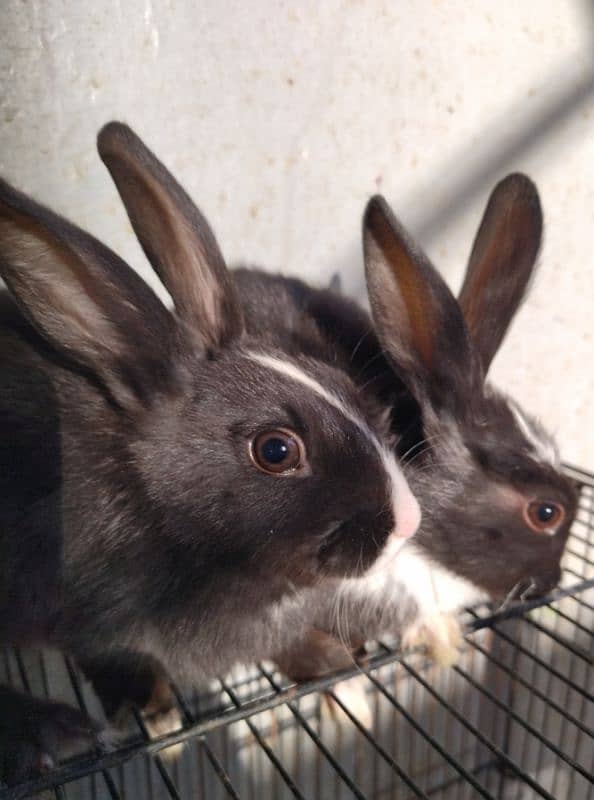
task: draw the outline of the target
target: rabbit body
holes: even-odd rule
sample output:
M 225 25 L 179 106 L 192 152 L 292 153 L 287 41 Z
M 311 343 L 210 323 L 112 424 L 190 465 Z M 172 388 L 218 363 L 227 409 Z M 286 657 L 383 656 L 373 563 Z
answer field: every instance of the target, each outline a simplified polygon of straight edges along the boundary
M 314 325 L 304 325 L 298 335 L 303 347 L 291 347 L 290 309 L 279 310 L 279 326 L 252 331 L 246 323 L 240 294 L 205 219 L 164 167 L 127 127 L 113 122 L 99 134 L 99 150 L 116 183 L 141 244 L 173 300 L 174 311 L 167 309 L 135 272 L 97 240 L 5 184 L 0 182 L 0 272 L 11 292 L 0 299 L 0 418 L 2 447 L 0 451 L 0 643 L 5 644 L 48 643 L 75 655 L 113 713 L 129 698 L 152 704 L 165 681 L 164 670 L 194 680 L 227 671 L 236 661 L 250 661 L 271 650 L 270 619 L 302 589 L 333 577 L 364 573 L 391 542 L 413 534 L 419 522 L 419 508 L 385 439 L 385 412 L 375 399 L 362 393 L 347 373 L 327 361 L 327 342 Z M 78 732 L 95 733 L 96 726 L 55 707 L 55 729 L 33 747 L 14 733 L 18 720 L 5 719 L 0 727 L 1 767 L 11 781 L 54 759 L 46 751 L 67 719 Z M 49 730 L 52 707 L 38 703 L 40 730 Z M 145 671 L 147 694 L 130 684 Z M 9 697 L 6 707 L 19 708 Z

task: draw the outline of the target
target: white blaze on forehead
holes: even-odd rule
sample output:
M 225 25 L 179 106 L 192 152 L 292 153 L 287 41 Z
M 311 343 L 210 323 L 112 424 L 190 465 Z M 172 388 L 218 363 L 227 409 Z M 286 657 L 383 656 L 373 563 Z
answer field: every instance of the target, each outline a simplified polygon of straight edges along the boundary
M 288 361 L 264 354 L 249 351 L 247 354 L 249 358 L 307 387 L 340 412 L 355 425 L 373 437 L 372 433 L 363 421 L 356 415 L 354 411 L 344 404 L 341 399 L 296 365 Z
M 381 444 L 364 420 L 352 409 L 347 406 L 340 398 L 295 364 L 266 354 L 249 351 L 246 357 L 306 387 L 323 399 L 359 429 L 376 449 L 389 479 L 391 491 L 394 517 L 396 521 L 394 535 L 405 538 L 414 535 L 420 523 L 421 513 L 417 500 L 413 495 L 393 453 Z
M 541 459 L 557 467 L 559 466 L 559 455 L 556 447 L 553 441 L 543 430 L 536 427 L 530 419 L 513 400 L 509 404 L 517 424 L 521 432 Z

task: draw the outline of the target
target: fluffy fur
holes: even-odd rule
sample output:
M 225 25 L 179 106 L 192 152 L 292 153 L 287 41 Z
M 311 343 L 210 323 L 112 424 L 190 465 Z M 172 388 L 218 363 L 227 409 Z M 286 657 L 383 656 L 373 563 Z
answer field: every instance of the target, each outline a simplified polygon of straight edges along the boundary
M 511 175 L 494 189 L 474 244 L 462 290 L 457 302 L 439 274 L 379 197 L 371 200 L 364 219 L 364 243 L 368 289 L 375 327 L 358 306 L 328 290 L 314 290 L 292 279 L 261 277 L 260 297 L 290 296 L 298 312 L 315 321 L 334 349 L 334 362 L 349 371 L 366 392 L 394 408 L 393 429 L 410 484 L 421 505 L 423 516 L 419 533 L 393 558 L 381 557 L 367 576 L 304 592 L 301 608 L 292 610 L 284 624 L 302 635 L 274 655 L 286 673 L 301 680 L 350 662 L 352 653 L 367 640 L 387 633 L 400 634 L 407 643 L 425 642 L 439 661 L 451 662 L 461 635 L 456 622 L 446 617 L 473 600 L 546 593 L 556 585 L 560 576 L 560 560 L 576 508 L 575 488 L 560 470 L 556 447 L 547 432 L 515 403 L 485 381 L 485 375 L 529 284 L 540 242 L 542 222 L 537 190 L 525 176 Z M 550 528 L 534 529 L 527 520 L 527 509 L 531 503 L 553 503 L 561 515 Z M 299 615 L 311 622 L 304 634 L 298 623 Z M 334 646 L 328 634 L 345 643 L 344 649 Z M 239 272 L 238 284 L 255 279 Z M 248 312 L 257 316 L 257 309 L 247 301 Z
M 116 183 L 143 249 L 175 302 L 170 312 L 132 269 L 97 240 L 4 183 L 0 183 L 0 272 L 11 294 L 1 297 L 0 320 L 0 497 L 0 640 L 1 644 L 48 643 L 74 654 L 91 678 L 111 714 L 130 702 L 150 707 L 163 669 L 198 678 L 226 671 L 233 663 L 258 657 L 267 641 L 268 616 L 302 587 L 322 584 L 326 579 L 364 573 L 394 536 L 413 534 L 419 508 L 383 439 L 384 411 L 374 398 L 363 395 L 347 372 L 327 364 L 327 342 L 313 323 L 304 322 L 299 333 L 301 347 L 287 347 L 286 314 L 279 329 L 254 330 L 246 323 L 242 299 L 206 220 L 165 168 L 127 127 L 113 122 L 99 134 L 99 150 Z M 0 768 L 10 782 L 55 757 L 54 743 L 68 738 L 68 719 L 75 729 L 94 733 L 94 726 L 61 709 L 14 696 L 6 706 L 15 717 L 12 743 L 0 742 Z M 276 477 L 255 467 L 249 445 L 258 433 L 280 429 L 293 431 L 305 445 L 299 469 Z M 19 705 L 27 708 L 29 726 L 17 726 Z M 35 740 L 35 717 L 45 732 L 53 725 L 55 730 Z M 305 376 L 310 383 L 297 389 L 290 373 Z M 3 717 L 0 736 L 8 737 L 12 721 Z M 146 691 L 136 685 L 140 672 L 147 672 Z M 270 362 L 285 364 L 285 374 L 270 368 Z M 167 714 L 167 698 L 157 705 Z

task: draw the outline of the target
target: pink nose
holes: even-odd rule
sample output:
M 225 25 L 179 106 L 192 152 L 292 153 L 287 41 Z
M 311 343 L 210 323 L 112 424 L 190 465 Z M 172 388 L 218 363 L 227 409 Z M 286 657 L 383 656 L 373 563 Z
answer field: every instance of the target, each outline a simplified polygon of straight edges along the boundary
M 411 491 L 406 481 L 403 476 L 397 488 L 396 517 L 396 527 L 393 535 L 402 538 L 409 538 L 415 534 L 421 522 L 421 510 L 417 500 Z
M 419 527 L 421 520 L 421 512 L 417 501 L 415 499 L 413 503 L 409 504 L 400 514 L 397 523 L 395 531 L 395 536 L 402 538 L 409 538 L 415 535 Z

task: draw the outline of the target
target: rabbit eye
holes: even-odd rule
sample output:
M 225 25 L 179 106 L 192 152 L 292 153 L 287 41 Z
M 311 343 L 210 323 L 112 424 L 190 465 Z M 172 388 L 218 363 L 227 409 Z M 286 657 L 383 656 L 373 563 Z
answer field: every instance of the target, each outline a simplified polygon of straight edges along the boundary
M 553 528 L 556 528 L 560 523 L 564 515 L 564 511 L 562 507 L 555 503 L 551 502 L 533 501 L 526 506 L 525 513 L 525 517 L 528 524 L 533 530 L 537 532 L 548 531 Z
M 257 468 L 266 473 L 276 475 L 283 475 L 294 472 L 302 466 L 305 458 L 305 448 L 300 438 L 295 433 L 281 429 L 260 432 L 250 443 L 249 448 L 250 458 Z

